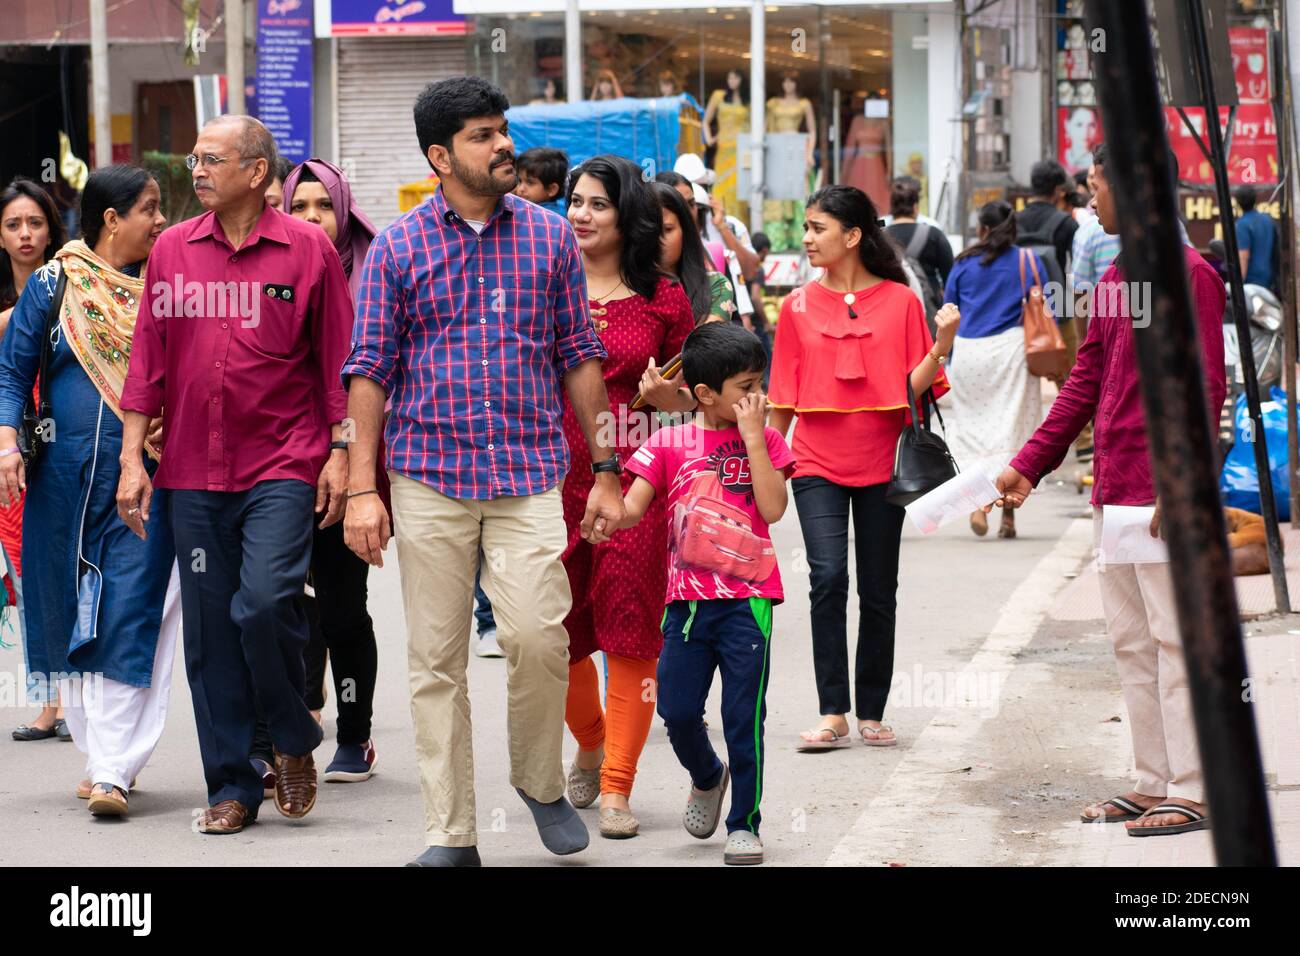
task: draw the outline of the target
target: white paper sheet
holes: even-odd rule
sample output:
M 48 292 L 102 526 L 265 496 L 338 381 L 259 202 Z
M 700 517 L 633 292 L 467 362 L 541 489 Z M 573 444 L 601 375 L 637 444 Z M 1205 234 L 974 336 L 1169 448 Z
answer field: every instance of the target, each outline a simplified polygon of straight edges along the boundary
M 1150 524 L 1154 514 L 1154 506 L 1126 506 L 1104 505 L 1102 513 L 1102 525 L 1101 544 L 1098 554 L 1098 563 L 1102 567 L 1112 564 L 1164 563 L 1170 561 L 1165 540 L 1150 535 Z
M 997 500 L 1001 495 L 985 468 L 975 467 L 963 472 L 906 506 L 905 510 L 917 528 L 924 534 L 930 534 L 953 519 L 963 518 Z

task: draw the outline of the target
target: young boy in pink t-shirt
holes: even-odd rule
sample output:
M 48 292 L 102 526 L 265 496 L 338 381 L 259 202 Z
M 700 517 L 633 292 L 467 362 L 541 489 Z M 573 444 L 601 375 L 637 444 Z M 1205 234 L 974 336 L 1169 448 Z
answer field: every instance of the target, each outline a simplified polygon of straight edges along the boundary
M 763 728 L 773 605 L 784 599 L 768 524 L 780 520 L 787 506 L 786 482 L 795 460 L 780 433 L 766 426 L 766 398 L 760 389 L 767 361 L 761 342 L 750 332 L 732 323 L 709 323 L 694 330 L 683 345 L 682 369 L 686 384 L 699 403 L 695 422 L 658 430 L 632 457 L 626 468 L 637 477 L 626 496 L 625 528 L 639 522 L 656 494 L 667 496 L 669 528 L 667 608 L 663 619 L 664 645 L 657 671 L 657 708 L 679 761 L 690 772 L 692 787 L 684 816 L 686 831 L 704 840 L 717 828 L 728 784 L 733 789 L 724 859 L 727 864 L 761 864 L 762 844 L 758 834 L 764 757 Z M 703 712 L 714 671 L 721 670 L 723 726 L 730 766 L 719 759 L 709 741 Z

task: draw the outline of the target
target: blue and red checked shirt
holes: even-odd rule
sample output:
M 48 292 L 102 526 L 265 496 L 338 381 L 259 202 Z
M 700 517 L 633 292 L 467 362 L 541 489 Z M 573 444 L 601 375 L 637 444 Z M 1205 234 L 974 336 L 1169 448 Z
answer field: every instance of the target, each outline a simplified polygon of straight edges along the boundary
M 393 400 L 386 428 L 387 467 L 453 498 L 481 499 L 539 494 L 556 485 L 569 469 L 569 451 L 563 432 L 562 375 L 582 362 L 606 357 L 590 318 L 582 260 L 573 233 L 564 218 L 510 194 L 503 197 L 479 234 L 447 204 L 440 189 L 429 200 L 395 221 L 375 238 L 367 254 L 357 298 L 352 351 L 341 372 L 345 387 L 349 375 L 360 375 L 381 384 Z

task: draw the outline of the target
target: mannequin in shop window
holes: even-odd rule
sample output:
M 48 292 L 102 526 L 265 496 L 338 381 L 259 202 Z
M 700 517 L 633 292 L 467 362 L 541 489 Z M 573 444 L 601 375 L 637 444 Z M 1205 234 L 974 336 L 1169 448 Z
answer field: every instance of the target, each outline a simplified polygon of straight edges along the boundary
M 659 97 L 675 97 L 681 94 L 681 90 L 680 83 L 675 75 L 670 71 L 665 70 L 659 74 L 658 81 Z
M 717 177 L 711 193 L 722 201 L 725 213 L 733 215 L 743 221 L 748 221 L 748 203 L 740 200 L 737 193 L 738 169 L 737 138 L 739 134 L 750 130 L 750 107 L 747 99 L 745 78 L 739 69 L 731 69 L 726 76 L 726 89 L 714 90 L 709 99 L 702 122 L 702 129 L 705 146 L 716 146 L 713 165 Z M 717 132 L 713 133 L 713 125 L 716 120 Z
M 541 97 L 532 99 L 528 105 L 557 105 L 564 102 L 559 79 L 551 77 L 545 78 Z
M 888 208 L 890 173 L 891 137 L 888 117 L 868 117 L 869 102 L 883 99 L 876 90 L 866 95 L 859 93 L 853 97 L 853 118 L 848 129 L 844 144 L 843 184 L 854 186 L 867 194 L 877 209 Z
M 802 195 L 813 192 L 814 144 L 817 128 L 814 108 L 810 100 L 799 95 L 797 72 L 791 71 L 784 74 L 782 82 L 782 96 L 769 99 L 766 105 L 766 131 L 770 133 L 798 133 L 803 129 L 808 135 L 807 140 Z M 765 200 L 763 206 L 765 231 L 773 249 L 780 251 L 799 247 L 803 231 L 804 203 L 800 200 Z
M 591 100 L 606 100 L 622 98 L 624 94 L 618 80 L 613 71 L 606 69 L 597 73 L 590 97 Z

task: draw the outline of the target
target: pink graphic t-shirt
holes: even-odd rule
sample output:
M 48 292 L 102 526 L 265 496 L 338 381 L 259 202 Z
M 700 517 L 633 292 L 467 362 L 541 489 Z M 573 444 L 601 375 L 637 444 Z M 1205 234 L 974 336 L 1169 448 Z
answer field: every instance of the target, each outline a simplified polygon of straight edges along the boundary
M 626 469 L 650 482 L 666 502 L 669 525 L 668 583 L 666 601 L 768 597 L 779 603 L 784 598 L 775 552 L 768 529 L 755 504 L 751 482 L 749 457 L 738 427 L 714 430 L 692 423 L 660 429 L 633 455 Z M 774 428 L 765 429 L 766 445 L 773 467 L 789 476 L 796 461 L 784 439 Z

